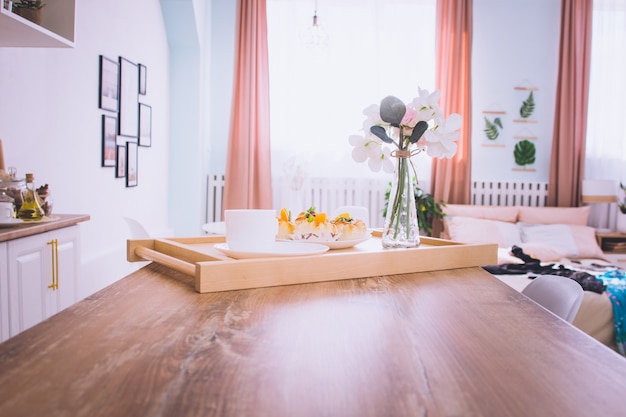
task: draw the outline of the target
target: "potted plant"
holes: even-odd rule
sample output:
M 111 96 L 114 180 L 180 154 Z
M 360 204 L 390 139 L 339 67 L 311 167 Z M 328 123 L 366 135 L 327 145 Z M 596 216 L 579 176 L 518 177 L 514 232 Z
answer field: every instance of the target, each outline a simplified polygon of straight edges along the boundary
M 617 231 L 621 233 L 626 233 L 626 197 L 623 197 L 621 202 L 618 203 L 619 210 L 617 214 L 616 227 Z M 620 187 L 623 195 L 626 191 L 626 187 L 620 181 Z
M 41 10 L 45 5 L 42 0 L 18 0 L 12 2 L 12 12 L 19 15 L 24 18 L 36 24 L 40 25 L 41 21 Z
M 441 220 L 446 215 L 441 208 L 445 206 L 445 202 L 437 203 L 432 195 L 424 192 L 417 184 L 415 187 L 414 195 L 418 219 L 419 230 L 426 236 L 432 236 L 434 222 L 436 219 Z M 388 203 L 390 192 L 390 187 L 385 194 L 385 203 Z M 385 204 L 385 208 L 383 211 L 383 217 L 386 217 L 387 204 Z

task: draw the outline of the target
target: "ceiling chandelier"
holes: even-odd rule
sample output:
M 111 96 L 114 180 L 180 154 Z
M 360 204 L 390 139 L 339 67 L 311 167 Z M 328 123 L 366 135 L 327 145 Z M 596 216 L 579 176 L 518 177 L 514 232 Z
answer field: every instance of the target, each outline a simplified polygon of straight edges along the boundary
M 315 6 L 312 25 L 303 33 L 302 38 L 303 43 L 307 47 L 314 48 L 318 48 L 327 47 L 329 42 L 329 38 L 328 34 L 324 28 L 320 25 L 318 21 L 317 10 L 317 0 L 315 2 Z

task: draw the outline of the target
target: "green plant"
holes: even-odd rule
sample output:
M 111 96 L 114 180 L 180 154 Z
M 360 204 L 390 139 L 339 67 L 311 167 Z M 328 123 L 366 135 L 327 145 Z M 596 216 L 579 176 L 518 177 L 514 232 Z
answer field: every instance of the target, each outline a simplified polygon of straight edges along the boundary
M 442 207 L 445 207 L 445 202 L 437 203 L 432 195 L 424 192 L 419 186 L 416 186 L 414 193 L 419 229 L 429 236 L 431 236 L 433 229 L 433 223 L 435 219 L 441 219 L 445 216 Z M 383 217 L 386 217 L 387 207 L 390 193 L 391 183 L 389 183 L 389 187 L 386 191 L 385 196 L 385 207 L 383 210 Z
M 500 133 L 498 128 L 502 129 L 503 127 L 500 117 L 496 117 L 493 122 L 489 121 L 485 116 L 485 127 L 484 131 L 486 135 L 489 140 L 496 140 Z
M 13 2 L 13 9 L 39 9 L 45 6 L 45 4 L 40 0 L 18 0 Z
M 622 202 L 618 203 L 618 206 L 621 212 L 621 213 L 626 214 L 626 198 L 624 198 L 624 200 Z M 626 192 L 626 186 L 621 183 L 623 182 L 620 182 L 620 187 L 622 191 Z
M 535 162 L 536 153 L 536 149 L 534 144 L 528 140 L 522 140 L 515 145 L 514 151 L 514 155 L 515 163 L 520 166 L 524 166 L 532 164 Z
M 529 94 L 528 98 L 524 101 L 520 109 L 520 115 L 522 118 L 526 118 L 530 117 L 533 112 L 535 107 L 534 96 L 532 90 Z

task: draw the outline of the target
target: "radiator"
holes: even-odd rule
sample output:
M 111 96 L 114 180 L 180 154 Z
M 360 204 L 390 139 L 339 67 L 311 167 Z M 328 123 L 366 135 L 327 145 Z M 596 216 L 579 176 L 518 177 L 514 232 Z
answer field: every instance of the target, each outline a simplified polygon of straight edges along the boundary
M 389 184 L 389 178 L 374 179 L 354 178 L 312 178 L 304 185 L 303 196 L 303 208 L 313 206 L 320 212 L 333 213 L 339 206 L 365 206 L 369 212 L 369 219 L 364 219 L 369 227 L 376 228 L 383 227 L 384 219 L 382 214 L 385 206 L 385 194 Z
M 384 222 L 382 215 L 385 203 L 385 195 L 389 182 L 388 178 L 382 179 L 344 178 L 320 178 L 306 178 L 300 190 L 294 190 L 287 186 L 285 178 L 273 178 L 273 200 L 275 208 L 289 207 L 293 210 L 304 210 L 314 206 L 318 212 L 332 213 L 338 207 L 348 205 L 364 206 L 368 208 L 369 214 L 369 219 L 364 219 L 369 227 L 382 227 Z M 222 216 L 222 209 L 224 182 L 224 175 L 218 174 L 208 175 L 207 188 L 206 217 L 207 223 L 223 221 Z
M 273 178 L 273 197 L 274 207 L 278 209 L 284 207 L 304 210 L 313 206 L 320 212 L 332 213 L 339 206 L 349 205 L 366 206 L 369 211 L 369 219 L 365 219 L 369 227 L 378 228 L 383 227 L 384 219 L 382 215 L 385 204 L 385 193 L 389 185 L 389 178 L 313 178 L 306 179 L 299 190 L 289 189 L 284 178 Z M 471 193 L 472 204 L 479 205 L 511 206 L 515 205 L 530 206 L 546 206 L 548 182 L 521 182 L 473 181 Z M 223 221 L 222 216 L 222 207 L 224 184 L 224 174 L 213 174 L 208 176 L 207 187 L 207 201 L 206 214 L 207 223 Z
M 213 174 L 208 176 L 207 187 L 206 219 L 206 223 L 223 222 L 222 216 L 224 181 L 224 175 Z
M 548 182 L 509 182 L 487 181 L 472 181 L 471 203 L 475 205 L 514 206 L 547 206 Z

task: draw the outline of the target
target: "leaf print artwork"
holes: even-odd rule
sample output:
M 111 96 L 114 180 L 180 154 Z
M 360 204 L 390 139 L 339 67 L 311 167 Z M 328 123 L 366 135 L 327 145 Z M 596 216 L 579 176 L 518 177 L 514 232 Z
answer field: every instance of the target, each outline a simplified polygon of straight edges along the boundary
M 489 121 L 485 116 L 485 127 L 484 131 L 486 135 L 489 140 L 494 140 L 498 138 L 500 131 L 503 127 L 500 117 L 496 117 L 493 122 Z
M 515 163 L 520 166 L 532 165 L 535 161 L 536 153 L 536 147 L 531 141 L 527 140 L 522 140 L 515 145 L 514 151 L 514 155 Z
M 534 110 L 535 106 L 533 91 L 532 90 L 529 94 L 528 98 L 524 101 L 520 109 L 520 116 L 523 118 L 527 118 L 531 116 Z

